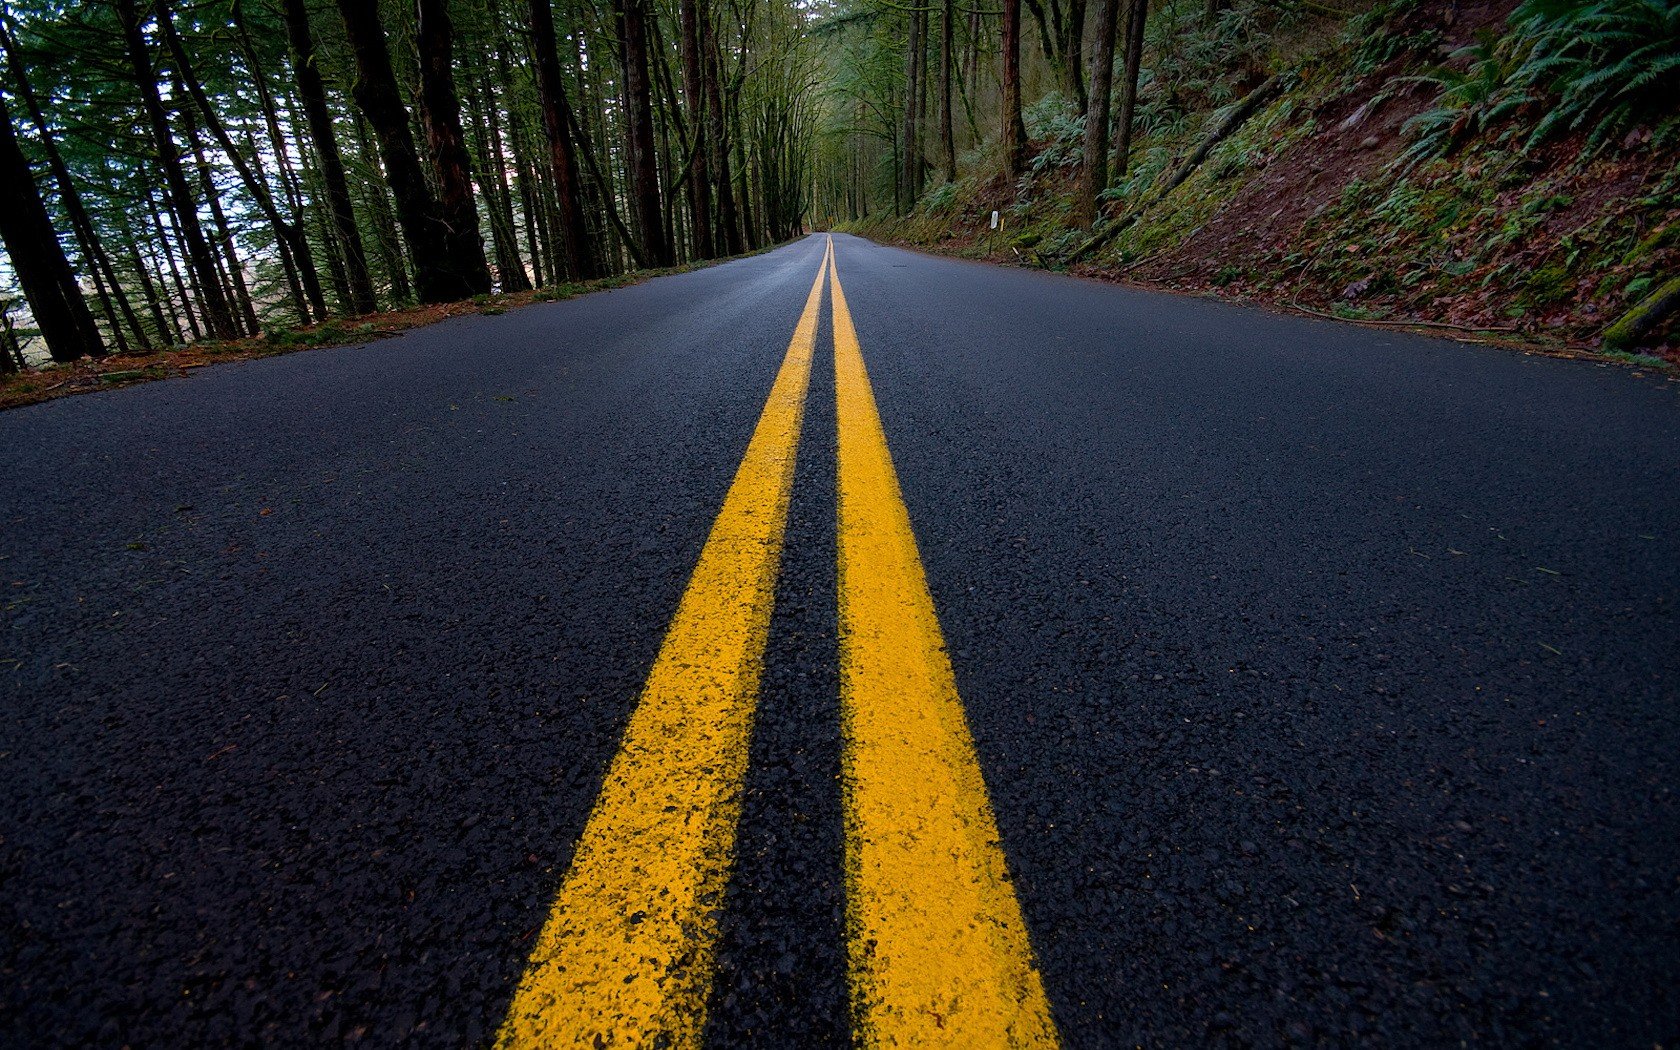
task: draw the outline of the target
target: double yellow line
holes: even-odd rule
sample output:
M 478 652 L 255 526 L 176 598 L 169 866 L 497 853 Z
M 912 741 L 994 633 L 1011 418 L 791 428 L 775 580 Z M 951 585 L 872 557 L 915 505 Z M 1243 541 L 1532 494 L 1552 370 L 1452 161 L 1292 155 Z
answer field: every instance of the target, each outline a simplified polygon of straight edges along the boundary
M 651 672 L 498 1037 L 501 1047 L 701 1045 L 720 915 L 730 870 L 749 745 L 826 275 L 832 293 L 838 440 L 839 596 L 848 955 L 856 1040 L 865 1045 L 1054 1046 L 1058 1039 L 1003 857 L 991 809 L 829 241 L 771 393 Z

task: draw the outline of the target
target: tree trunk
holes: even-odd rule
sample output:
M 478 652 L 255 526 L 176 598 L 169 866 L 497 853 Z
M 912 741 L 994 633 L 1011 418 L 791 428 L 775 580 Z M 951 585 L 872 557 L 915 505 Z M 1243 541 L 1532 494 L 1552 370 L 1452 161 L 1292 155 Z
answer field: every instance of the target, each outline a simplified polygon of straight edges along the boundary
M 647 20 L 650 59 L 654 72 L 652 83 L 655 88 L 653 106 L 657 131 L 656 158 L 659 163 L 659 180 L 662 187 L 661 213 L 672 263 L 693 258 L 692 238 L 685 236 L 677 199 L 682 187 L 686 169 L 691 153 L 688 146 L 689 138 L 680 110 L 678 91 L 672 79 L 668 55 L 669 49 L 656 16 Z M 689 243 L 685 252 L 685 239 Z
M 1283 90 L 1290 80 L 1286 74 L 1274 74 L 1234 105 L 1228 108 L 1213 128 L 1205 133 L 1196 148 L 1168 174 L 1153 180 L 1147 191 L 1139 196 L 1120 217 L 1093 235 L 1063 259 L 1070 265 L 1108 242 L 1138 219 L 1144 211 L 1170 194 L 1186 181 L 1208 157 L 1216 146 L 1238 130 L 1257 112 Z
M 1042 55 L 1058 83 L 1065 82 L 1064 65 L 1060 48 L 1063 37 L 1061 10 L 1057 0 L 1048 0 L 1049 10 L 1047 14 L 1044 4 L 1036 0 L 1026 0 L 1027 7 L 1033 17 L 1038 30 L 1036 35 Z
M 428 151 L 438 178 L 439 206 L 447 255 L 455 276 L 473 295 L 486 294 L 492 290 L 492 280 L 485 255 L 472 183 L 471 166 L 460 117 L 460 106 L 453 79 L 453 28 L 448 17 L 446 0 L 418 0 L 418 25 L 416 40 L 420 61 L 420 113 L 427 137 Z
M 269 147 L 277 163 L 277 179 L 289 211 L 299 225 L 304 223 L 305 202 L 301 190 L 299 177 L 293 166 L 289 144 L 281 128 L 279 108 L 269 84 L 266 72 L 260 64 L 258 53 L 249 31 L 244 12 L 243 0 L 231 0 L 230 11 L 240 45 L 241 53 L 257 97 L 269 141 Z M 246 130 L 252 155 L 259 155 L 254 147 L 254 137 Z M 312 269 L 313 260 L 305 260 Z M 325 307 L 316 307 L 323 314 Z
M 204 336 L 193 310 L 191 299 L 177 262 L 175 249 L 151 188 L 148 184 L 145 189 L 147 213 L 151 221 L 154 243 L 148 245 L 148 251 L 163 288 L 164 301 L 170 317 L 175 338 L 172 342 L 196 340 Z
M 1011 180 L 1018 179 L 1023 172 L 1026 156 L 1026 136 L 1021 107 L 1020 62 L 1020 0 L 1003 0 L 1002 21 L 1002 43 L 1003 61 L 1002 84 L 1002 140 L 1006 173 Z
M 1638 345 L 1656 332 L 1663 321 L 1680 307 L 1680 275 L 1657 287 L 1608 327 L 1603 334 L 1604 345 L 1609 348 L 1625 350 Z
M 211 334 L 203 324 L 200 311 L 194 308 L 203 301 L 190 268 L 184 274 L 180 264 L 182 253 L 179 247 L 183 240 L 180 225 L 173 210 L 170 198 L 166 194 L 160 202 L 154 198 L 148 185 L 147 200 L 157 238 L 158 248 L 168 265 L 180 306 L 180 311 L 192 340 L 200 340 Z
M 296 309 L 303 324 L 326 312 L 318 275 L 301 225 L 281 213 L 266 182 L 237 149 L 212 102 L 204 90 L 174 24 L 165 0 L 156 0 L 156 15 L 166 48 L 175 64 L 177 76 L 198 109 L 217 144 L 228 157 L 259 211 L 271 225 L 280 248 Z M 235 274 L 234 285 L 254 333 L 256 326 L 255 315 L 244 287 L 243 276 Z M 226 224 L 213 183 L 207 183 L 206 193 L 219 228 Z M 188 128 L 201 169 L 206 168 L 194 123 L 189 121 Z
M 583 280 L 599 276 L 600 269 L 582 206 L 578 169 L 573 144 L 573 118 L 562 80 L 550 0 L 529 0 L 538 95 L 549 149 L 555 197 L 559 206 L 562 247 L 570 280 Z
M 663 224 L 653 122 L 648 54 L 648 30 L 645 0 L 614 0 L 621 31 L 623 55 L 626 111 L 630 149 L 631 184 L 644 258 L 647 264 L 656 267 L 670 266 L 674 260 Z
M 941 158 L 944 170 L 944 182 L 956 182 L 957 172 L 953 119 L 953 46 L 955 10 L 954 0 L 944 0 L 941 22 L 939 99 L 938 127 Z
M 1123 177 L 1128 169 L 1148 7 L 1148 0 L 1129 0 L 1126 24 L 1126 50 L 1118 118 L 1118 139 L 1115 152 L 1115 170 L 1117 175 Z
M 129 349 L 122 330 L 126 326 L 142 352 L 151 351 L 151 343 L 119 279 L 109 254 L 92 222 L 62 154 L 54 141 L 41 104 L 21 63 L 15 39 L 8 24 L 0 19 L 0 43 L 4 49 L 18 96 L 25 104 L 59 194 L 59 198 L 71 223 L 84 260 L 99 288 L 106 315 L 120 352 Z
M 195 199 L 186 178 L 158 88 L 157 78 L 141 29 L 141 19 L 134 0 L 114 0 L 122 26 L 126 48 L 136 87 L 164 176 L 165 187 L 173 203 L 189 266 L 199 290 L 202 310 L 211 336 L 221 339 L 235 338 L 237 331 L 230 307 L 217 275 L 212 252 L 197 215 Z
M 756 251 L 759 247 L 759 227 L 755 219 L 755 210 L 748 178 L 749 170 L 746 154 L 745 137 L 740 125 L 738 98 L 732 96 L 726 112 L 729 122 L 729 133 L 727 137 L 731 149 L 740 151 L 732 160 L 736 181 L 735 194 L 741 225 L 745 250 Z
M 436 303 L 468 298 L 483 291 L 488 278 L 480 249 L 475 269 L 472 258 L 457 258 L 448 222 L 430 188 L 416 148 L 406 107 L 393 71 L 376 0 L 336 0 L 355 59 L 357 77 L 351 93 L 373 131 L 395 205 L 397 221 L 414 264 L 416 289 L 421 302 Z
M 704 93 L 699 24 L 701 16 L 700 0 L 679 0 L 680 45 L 682 69 L 683 96 L 694 141 L 687 171 L 689 204 L 692 215 L 694 252 L 699 259 L 713 259 L 717 252 L 711 213 L 711 177 L 707 147 L 710 138 L 706 133 L 706 105 Z
M 255 335 L 260 327 L 245 278 L 242 263 L 238 256 L 231 228 L 221 201 L 221 196 L 195 124 L 190 120 L 184 120 L 185 132 L 216 233 L 215 245 L 220 249 L 226 288 L 231 302 L 237 311 L 235 321 L 243 325 L 242 335 Z M 294 300 L 307 324 L 309 314 L 300 296 Z M 301 294 L 295 283 L 292 291 L 296 298 Z
M 1090 76 L 1090 94 L 1085 119 L 1083 169 L 1072 215 L 1077 226 L 1090 227 L 1097 218 L 1097 196 L 1107 188 L 1110 110 L 1116 28 L 1119 6 L 1131 0 L 1098 0 Z
M 701 39 L 704 56 L 706 107 L 706 139 L 710 155 L 710 166 L 718 203 L 718 227 L 722 235 L 722 247 L 727 255 L 737 255 L 743 252 L 742 235 L 730 167 L 730 150 L 721 89 L 721 59 L 717 47 L 715 30 L 709 15 L 702 8 Z
M 583 202 L 605 273 L 619 272 L 623 268 L 625 255 L 639 250 L 618 211 L 619 185 L 627 185 L 623 169 L 627 149 L 611 149 L 605 145 L 615 128 L 603 83 L 620 81 L 606 61 L 598 60 L 586 66 L 585 51 L 589 46 L 582 30 L 573 34 L 569 51 L 573 84 L 578 94 L 578 104 L 575 110 L 577 151 L 588 179 L 579 186 Z M 604 57 L 606 41 L 598 41 L 592 53 Z M 603 144 L 599 152 L 593 146 L 597 140 Z
M 927 12 L 921 6 L 910 9 L 906 46 L 906 88 L 903 125 L 903 161 L 904 206 L 906 212 L 913 210 L 922 190 L 924 162 L 922 148 L 922 109 Z
M 523 112 L 509 111 L 509 129 L 515 168 L 514 188 L 518 196 L 534 284 L 538 287 L 545 287 L 546 278 L 552 278 L 554 272 L 550 269 L 546 242 L 539 235 L 538 206 L 540 182 L 535 175 L 539 162 L 535 156 Z M 508 81 L 504 57 L 500 67 L 504 81 Z
M 330 211 L 324 207 L 313 207 L 302 212 L 302 220 L 312 229 L 315 241 L 323 246 L 329 281 L 333 291 L 335 307 L 340 314 L 354 315 L 358 313 L 352 301 L 343 247 L 339 244 Z M 319 160 L 305 135 L 300 137 L 297 144 L 301 167 L 300 188 L 306 192 L 306 201 L 325 201 L 326 194 L 321 183 Z M 290 121 L 294 129 L 300 126 L 300 119 L 294 111 Z
M 139 252 L 139 240 L 125 218 L 119 231 L 128 250 L 129 261 L 141 286 L 142 297 L 155 325 L 157 339 L 166 345 L 172 345 L 179 337 L 179 326 L 172 326 L 167 319 L 157 290 L 150 277 L 151 268 L 146 265 Z
M 962 99 L 966 124 L 971 138 L 977 142 L 983 138 L 975 112 L 975 96 L 979 90 L 981 43 L 986 25 L 977 9 L 970 9 L 968 24 L 967 44 L 963 61 L 958 67 L 963 71 L 959 83 L 959 92 Z
M 1080 112 L 1085 112 L 1089 105 L 1085 77 L 1083 47 L 1087 7 L 1086 0 L 1069 0 L 1062 25 L 1063 89 L 1070 100 Z
M 307 225 L 309 218 L 299 176 L 291 159 L 292 147 L 281 127 L 280 111 L 248 29 L 242 0 L 231 0 L 230 11 L 244 60 L 257 96 L 269 142 L 269 148 L 277 163 L 276 177 L 294 230 L 290 240 L 280 241 L 279 254 L 288 283 L 302 285 L 314 317 L 319 320 L 328 314 L 314 252 L 309 250 Z M 340 253 L 336 250 L 329 231 L 318 229 L 316 235 L 327 234 L 321 238 L 341 308 L 348 290 Z M 246 149 L 251 157 L 261 157 L 253 132 L 246 127 Z M 291 126 L 296 131 L 295 110 L 291 114 Z
M 498 277 L 503 292 L 530 291 L 531 283 L 520 254 L 513 218 L 512 192 L 507 175 L 507 159 L 501 130 L 499 101 L 487 75 L 482 78 L 483 133 L 486 137 L 493 177 L 483 183 L 490 204 L 498 265 Z
M 375 246 L 389 282 L 391 298 L 397 303 L 406 305 L 414 299 L 409 269 L 386 181 L 381 178 L 365 117 L 357 110 L 353 115 L 358 153 L 376 173 L 375 179 L 361 182 L 365 208 L 371 215 Z
M 286 26 L 294 75 L 316 157 L 334 237 L 343 260 L 350 308 L 356 314 L 370 313 L 378 307 L 364 245 L 355 218 L 349 187 L 335 134 L 304 0 L 280 0 Z
M 0 303 L 0 375 L 14 375 L 23 368 L 25 363 L 20 341 L 11 318 L 11 309 L 14 303 Z
M 620 270 L 627 236 L 616 206 L 618 196 L 614 161 L 623 159 L 624 150 L 603 151 L 612 155 L 599 163 L 592 143 L 598 138 L 604 141 L 612 133 L 601 82 L 612 78 L 604 61 L 597 61 L 587 68 L 584 60 L 585 32 L 577 31 L 571 34 L 570 45 L 567 49 L 577 105 L 573 107 L 575 158 L 581 160 L 580 174 L 587 174 L 588 179 L 578 183 L 578 194 L 588 221 L 587 228 L 595 248 L 597 261 L 603 274 Z M 551 226 L 559 226 L 550 208 Z M 555 197 L 549 192 L 543 199 L 551 202 Z
M 93 317 L 56 235 L 28 163 L 18 143 L 5 102 L 0 98 L 0 201 L 0 238 L 53 361 L 69 361 L 104 354 L 104 348 Z

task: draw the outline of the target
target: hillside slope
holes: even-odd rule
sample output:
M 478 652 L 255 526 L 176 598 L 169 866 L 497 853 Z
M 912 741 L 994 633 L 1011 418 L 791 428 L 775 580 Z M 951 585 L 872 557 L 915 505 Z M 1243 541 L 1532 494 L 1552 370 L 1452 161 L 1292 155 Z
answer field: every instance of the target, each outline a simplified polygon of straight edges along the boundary
M 1557 104 L 1534 91 L 1523 94 L 1502 85 L 1514 76 L 1512 47 L 1500 39 L 1517 4 L 1502 1 L 1458 4 L 1390 4 L 1348 21 L 1325 16 L 1286 19 L 1256 31 L 1266 9 L 1238 5 L 1208 35 L 1228 46 L 1203 46 L 1223 63 L 1187 102 L 1183 85 L 1145 81 L 1132 170 L 1108 191 L 1097 237 L 1069 226 L 1070 192 L 1079 166 L 1080 121 L 1067 119 L 1052 95 L 1032 113 L 1034 163 L 1017 186 L 996 175 L 938 188 L 908 217 L 877 216 L 853 226 L 861 233 L 947 252 L 1068 269 L 1078 273 L 1386 323 L 1421 323 L 1542 345 L 1603 349 L 1605 328 L 1680 274 L 1680 146 L 1672 114 L 1637 114 L 1619 124 L 1590 112 L 1573 127 L 1541 128 Z M 1680 335 L 1671 316 L 1607 352 L 1680 362 Z M 1248 92 L 1261 85 L 1280 91 L 1210 149 L 1177 187 L 1164 191 Z M 989 229 L 992 210 L 1002 212 L 1002 233 Z M 1268 40 L 1264 50 L 1244 46 L 1244 38 Z

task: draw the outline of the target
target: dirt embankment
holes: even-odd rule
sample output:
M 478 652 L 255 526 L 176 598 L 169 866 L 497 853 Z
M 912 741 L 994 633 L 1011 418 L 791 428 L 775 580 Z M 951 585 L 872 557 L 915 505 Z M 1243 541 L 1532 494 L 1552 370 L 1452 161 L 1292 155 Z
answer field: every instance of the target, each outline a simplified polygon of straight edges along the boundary
M 1299 62 L 1283 95 L 1213 151 L 1191 179 L 1130 219 L 1133 224 L 1072 268 L 1083 275 L 1324 313 L 1353 320 L 1462 330 L 1531 346 L 1598 350 L 1606 326 L 1680 269 L 1680 155 L 1640 127 L 1615 142 L 1591 145 L 1584 130 L 1526 149 L 1526 130 L 1541 114 L 1518 110 L 1505 125 L 1467 135 L 1442 157 L 1411 158 L 1412 122 L 1439 103 L 1440 86 L 1427 76 L 1438 67 L 1466 69 L 1473 58 L 1461 51 L 1502 28 L 1516 0 L 1417 6 L 1382 28 L 1393 52 L 1363 63 L 1348 38 Z M 1018 189 L 1000 177 L 970 182 L 945 209 L 869 227 L 866 231 L 941 251 L 1054 267 L 1067 255 L 1067 204 L 1074 172 L 1065 165 L 1043 170 Z M 1673 318 L 1646 336 L 1638 359 L 1680 363 L 1680 326 Z M 1164 144 L 1175 156 L 1188 155 L 1194 137 Z M 988 230 L 993 208 L 1006 215 L 1004 235 Z M 1111 217 L 1128 210 L 1123 198 L 1109 204 Z

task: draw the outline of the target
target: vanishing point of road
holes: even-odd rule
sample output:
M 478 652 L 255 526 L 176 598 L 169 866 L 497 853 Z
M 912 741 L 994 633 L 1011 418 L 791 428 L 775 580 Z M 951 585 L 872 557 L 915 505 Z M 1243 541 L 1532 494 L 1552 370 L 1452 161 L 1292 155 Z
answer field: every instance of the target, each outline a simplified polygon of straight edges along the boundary
M 751 259 L 498 316 L 461 318 L 368 346 L 296 354 L 0 415 L 0 908 L 0 1043 L 11 1045 L 868 1046 L 1489 1045 L 1668 1046 L 1680 1035 L 1680 403 L 1674 383 L 1652 375 L 914 254 L 819 234 Z

